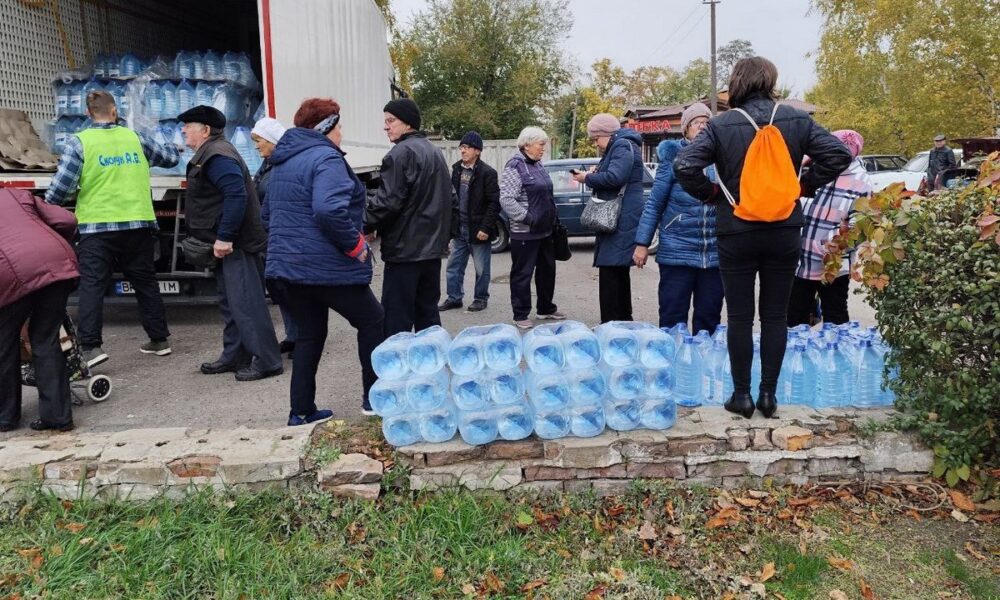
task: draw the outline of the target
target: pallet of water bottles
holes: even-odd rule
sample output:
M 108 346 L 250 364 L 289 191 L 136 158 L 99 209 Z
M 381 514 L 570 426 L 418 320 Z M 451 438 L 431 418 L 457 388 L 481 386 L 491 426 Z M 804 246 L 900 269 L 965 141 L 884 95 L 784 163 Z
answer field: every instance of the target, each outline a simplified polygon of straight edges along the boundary
M 415 333 L 400 333 L 389 338 L 372 353 L 372 364 L 379 378 L 370 392 L 371 407 L 382 419 L 382 430 L 389 444 L 403 446 L 419 442 L 445 442 L 457 435 L 473 446 L 499 440 L 520 440 L 533 434 L 542 439 L 596 436 L 605 430 L 668 429 L 676 423 L 676 406 L 722 405 L 734 391 L 725 325 L 692 335 L 684 323 L 665 329 L 643 322 L 608 322 L 593 329 L 574 321 L 537 326 L 522 337 L 514 326 L 503 324 L 470 327 L 453 338 L 440 325 Z M 842 326 L 826 325 L 816 332 L 807 327 L 788 329 L 788 346 L 778 386 L 779 402 L 822 407 L 891 405 L 891 394 L 882 387 L 883 360 L 887 349 L 876 332 L 853 322 Z M 760 380 L 760 342 L 755 334 L 751 386 L 756 390 Z

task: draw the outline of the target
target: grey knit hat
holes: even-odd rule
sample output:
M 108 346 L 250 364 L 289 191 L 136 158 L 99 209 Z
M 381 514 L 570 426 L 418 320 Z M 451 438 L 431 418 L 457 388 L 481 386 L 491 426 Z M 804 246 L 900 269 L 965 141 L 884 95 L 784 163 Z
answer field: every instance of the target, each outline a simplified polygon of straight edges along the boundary
M 681 134 L 685 135 L 689 124 L 697 117 L 705 117 L 710 119 L 712 115 L 710 109 L 704 104 L 700 102 L 697 102 L 692 104 L 683 111 L 681 118 Z

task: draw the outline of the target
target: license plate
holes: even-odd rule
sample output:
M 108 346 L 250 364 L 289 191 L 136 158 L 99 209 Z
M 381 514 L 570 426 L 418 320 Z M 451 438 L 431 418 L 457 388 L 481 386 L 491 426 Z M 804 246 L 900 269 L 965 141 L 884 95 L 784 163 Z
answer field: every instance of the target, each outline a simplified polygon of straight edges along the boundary
M 180 295 L 179 282 L 174 280 L 158 280 L 160 294 L 168 295 Z M 115 285 L 116 295 L 134 295 L 136 292 L 129 281 L 117 281 Z

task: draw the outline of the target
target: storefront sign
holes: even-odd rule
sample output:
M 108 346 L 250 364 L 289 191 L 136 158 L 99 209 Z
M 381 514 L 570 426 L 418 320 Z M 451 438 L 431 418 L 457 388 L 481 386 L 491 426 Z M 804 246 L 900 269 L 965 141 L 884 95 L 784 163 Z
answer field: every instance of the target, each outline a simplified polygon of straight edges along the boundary
M 642 134 L 657 134 L 670 132 L 672 129 L 669 119 L 660 119 L 642 120 L 628 119 L 627 126 Z

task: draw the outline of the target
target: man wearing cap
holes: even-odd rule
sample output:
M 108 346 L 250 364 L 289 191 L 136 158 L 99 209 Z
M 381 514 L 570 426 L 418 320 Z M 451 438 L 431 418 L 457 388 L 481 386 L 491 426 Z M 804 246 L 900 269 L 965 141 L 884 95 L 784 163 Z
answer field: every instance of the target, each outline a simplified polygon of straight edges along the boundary
M 201 373 L 208 374 L 235 372 L 236 381 L 252 381 L 281 374 L 283 370 L 278 344 L 265 297 L 263 260 L 267 237 L 261 223 L 259 202 L 251 175 L 236 149 L 224 138 L 225 116 L 213 107 L 199 105 L 179 115 L 177 120 L 182 121 L 185 143 L 196 152 L 188 164 L 185 215 L 189 235 L 213 246 L 215 258 L 220 259 L 215 271 L 219 292 L 219 304 L 224 322 L 222 354 L 218 360 L 201 364 Z
M 477 312 L 486 309 L 489 297 L 491 249 L 490 241 L 497 236 L 496 221 L 499 211 L 499 188 L 497 172 L 481 160 L 483 141 L 478 132 L 470 131 L 463 136 L 459 147 L 461 159 L 452 165 L 452 184 L 458 196 L 459 216 L 459 235 L 452 240 L 447 266 L 447 298 L 438 308 L 443 311 L 462 307 L 464 275 L 470 253 L 472 254 L 476 275 L 473 300 L 467 312 Z
M 367 203 L 365 217 L 366 231 L 377 231 L 381 239 L 381 257 L 385 264 L 382 291 L 386 336 L 405 331 L 419 331 L 441 323 L 439 313 L 441 260 L 448 254 L 449 240 L 458 235 L 457 199 L 443 153 L 427 140 L 425 132 L 420 131 L 421 118 L 419 108 L 413 100 L 404 98 L 390 101 L 384 108 L 384 130 L 394 146 L 383 159 L 380 170 L 380 185 L 376 195 Z
M 86 105 L 93 126 L 70 137 L 45 198 L 47 203 L 61 205 L 68 203 L 79 187 L 75 209 L 80 235 L 77 247 L 80 274 L 77 333 L 84 360 L 92 367 L 109 359 L 102 348 L 103 300 L 116 265 L 122 271 L 137 299 L 141 323 L 150 341 L 140 346 L 141 353 L 163 356 L 171 353 L 165 311 L 156 277 L 154 261 L 158 227 L 153 207 L 149 166 L 169 168 L 178 164 L 179 152 L 173 145 L 159 145 L 149 138 L 118 125 L 118 113 L 114 98 L 108 92 L 96 91 L 87 94 Z
M 946 136 L 943 134 L 939 134 L 934 137 L 934 147 L 930 150 L 927 169 L 927 187 L 930 192 L 936 188 L 936 178 L 943 170 L 956 167 L 956 162 L 954 152 L 946 143 Z

